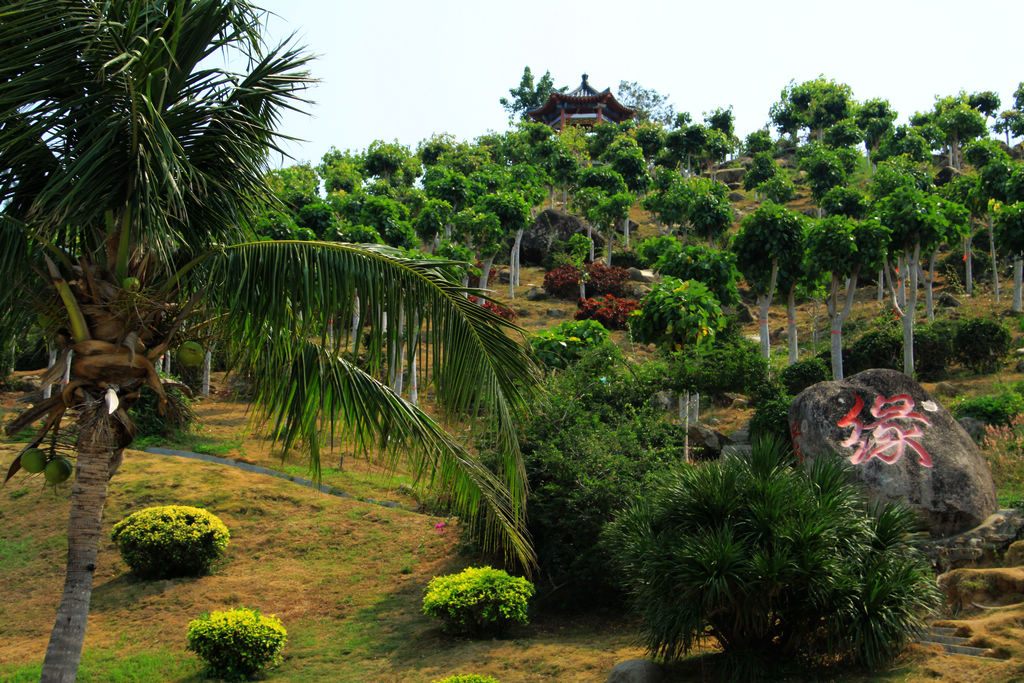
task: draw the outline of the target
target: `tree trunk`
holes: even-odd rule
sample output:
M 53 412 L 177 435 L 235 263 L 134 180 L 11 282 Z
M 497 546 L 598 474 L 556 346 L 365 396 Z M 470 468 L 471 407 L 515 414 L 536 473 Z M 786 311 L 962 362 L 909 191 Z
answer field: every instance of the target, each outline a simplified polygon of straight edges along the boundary
M 907 294 L 906 287 L 907 267 L 906 260 L 903 255 L 897 255 L 897 301 L 901 309 L 906 309 Z
M 884 268 L 880 268 L 878 272 L 877 289 L 877 301 L 881 302 L 884 298 L 884 279 L 885 275 Z
M 209 398 L 210 394 L 212 355 L 212 348 L 206 350 L 204 356 L 202 376 L 201 395 L 204 398 Z
M 995 301 L 998 303 L 1000 300 L 1000 288 L 998 272 L 998 266 L 992 219 L 990 214 L 986 219 L 989 234 L 990 248 L 994 294 Z
M 830 342 L 833 379 L 838 380 L 843 379 L 842 340 L 842 325 L 852 309 L 857 285 L 858 273 L 856 269 L 848 280 L 845 303 L 842 310 L 838 311 L 838 291 L 840 278 L 833 274 L 832 290 L 828 300 L 828 310 L 830 321 Z
M 592 226 L 588 221 L 587 228 L 587 237 L 590 243 L 589 248 L 589 262 L 593 263 L 595 256 L 595 249 L 592 232 Z
M 55 365 L 57 358 L 57 351 L 55 348 L 51 348 L 47 343 L 48 351 L 48 360 L 47 369 L 51 368 Z M 42 395 L 43 399 L 49 399 L 51 396 L 52 388 L 52 384 L 45 386 Z
M 1014 258 L 1013 271 L 1014 285 L 1011 311 L 1018 313 L 1022 312 L 1022 271 L 1024 271 L 1024 261 L 1019 254 Z
M 171 355 L 169 351 L 163 355 L 163 371 L 165 375 L 171 375 Z
M 917 269 L 914 264 L 919 263 L 920 253 L 920 242 L 914 245 L 911 265 L 909 271 L 910 282 L 906 305 L 903 311 L 904 374 L 912 377 L 914 372 L 913 334 L 914 319 L 918 294 L 918 278 Z
M 615 233 L 614 221 L 610 222 L 608 236 L 606 252 L 606 266 L 611 267 L 612 263 L 612 256 Z
M 524 229 L 518 229 L 515 234 L 514 244 L 511 251 L 510 258 L 509 283 L 509 292 L 510 298 L 515 298 L 515 286 L 519 284 L 520 247 Z
M 628 216 L 623 219 L 624 241 L 624 246 L 627 250 L 630 246 L 630 220 Z
M 479 289 L 487 289 L 490 273 L 494 258 L 494 256 L 492 255 L 483 259 L 479 284 Z M 478 305 L 482 307 L 484 305 L 484 301 L 482 298 L 478 298 Z
M 770 358 L 770 333 L 768 327 L 768 312 L 771 300 L 773 297 L 777 280 L 778 270 L 777 259 L 773 259 L 769 285 L 767 293 L 758 295 L 759 317 L 759 322 L 762 356 L 767 359 Z
M 798 344 L 796 318 L 795 297 L 795 284 L 791 286 L 787 295 L 787 329 L 789 353 L 788 356 L 788 364 L 792 365 L 798 358 Z
M 110 432 L 99 425 L 110 422 L 106 415 L 89 412 L 82 417 L 77 447 L 76 473 L 71 495 L 71 507 L 68 526 L 68 551 L 66 573 L 63 593 L 43 664 L 40 682 L 72 682 L 76 679 L 85 635 L 99 543 L 102 535 L 102 513 L 107 493 L 110 466 L 114 453 Z
M 964 239 L 965 282 L 965 291 L 968 297 L 973 296 L 973 263 L 972 244 L 973 236 L 971 230 L 971 225 L 968 232 Z
M 926 279 L 926 317 L 929 322 L 934 322 L 934 295 L 933 291 L 935 276 L 935 268 L 937 257 L 937 249 L 931 253 L 929 264 L 929 270 Z

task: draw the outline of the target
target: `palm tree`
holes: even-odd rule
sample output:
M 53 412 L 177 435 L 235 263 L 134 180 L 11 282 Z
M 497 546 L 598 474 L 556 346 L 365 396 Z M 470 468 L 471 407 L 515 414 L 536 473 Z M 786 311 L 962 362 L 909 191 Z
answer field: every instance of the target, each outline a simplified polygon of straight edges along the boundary
M 486 540 L 529 565 L 532 552 L 522 530 L 525 479 L 512 428 L 512 415 L 524 400 L 532 375 L 528 356 L 500 318 L 471 303 L 440 261 L 412 260 L 354 245 L 290 241 L 255 242 L 245 224 L 272 197 L 263 180 L 268 153 L 281 138 L 273 130 L 282 110 L 301 106 L 309 56 L 287 43 L 269 49 L 260 38 L 262 11 L 242 0 L 22 0 L 5 5 L 0 26 L 0 273 L 6 285 L 0 293 L 0 344 L 22 330 L 35 312 L 70 360 L 70 381 L 62 391 L 30 408 L 7 426 L 8 434 L 40 421 L 30 446 L 76 457 L 65 588 L 43 667 L 43 680 L 74 680 L 83 642 L 107 485 L 136 430 L 127 410 L 143 391 L 154 391 L 166 407 L 166 394 L 153 363 L 193 333 L 196 322 L 232 346 L 239 368 L 252 378 L 256 405 L 284 447 L 303 442 L 317 471 L 320 447 L 340 434 L 365 447 L 378 446 L 392 465 L 404 458 L 414 472 L 450 495 L 454 509 L 468 519 L 479 519 Z M 430 344 L 428 378 L 447 415 L 488 415 L 508 458 L 496 474 L 483 467 L 444 429 L 377 380 L 398 348 L 408 359 L 427 353 L 401 341 L 414 338 L 420 330 Z M 328 318 L 359 320 L 350 335 L 327 335 Z M 241 74 L 220 66 L 223 53 L 239 56 L 248 64 Z M 18 472 L 20 455 L 7 474 Z

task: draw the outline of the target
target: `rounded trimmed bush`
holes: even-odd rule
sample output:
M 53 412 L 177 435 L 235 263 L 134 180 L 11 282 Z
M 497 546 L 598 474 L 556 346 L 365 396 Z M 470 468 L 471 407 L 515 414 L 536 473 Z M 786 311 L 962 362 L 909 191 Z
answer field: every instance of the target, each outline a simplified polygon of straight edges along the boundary
M 815 357 L 794 362 L 782 370 L 779 375 L 780 381 L 786 392 L 795 396 L 807 388 L 822 381 L 827 381 L 830 377 L 830 369 L 822 359 Z
M 423 601 L 423 613 L 441 619 L 446 632 L 458 634 L 475 635 L 487 633 L 500 634 L 509 623 L 528 624 L 527 609 L 528 600 L 534 595 L 534 585 L 522 577 L 513 577 L 504 571 L 485 566 L 468 568 L 457 574 L 435 577 L 429 582 Z
M 137 511 L 113 526 L 112 539 L 117 545 L 122 557 L 135 575 L 145 579 L 162 579 L 186 576 L 198 576 L 207 573 L 214 562 L 223 554 L 230 537 L 228 529 L 219 518 L 204 509 L 186 506 L 157 506 Z
M 1012 336 L 1009 330 L 997 321 L 986 318 L 973 318 L 960 321 L 954 336 L 953 345 L 956 357 L 964 365 L 978 374 L 996 372 L 1003 358 L 1010 352 L 1012 344 Z
M 189 623 L 187 633 L 188 642 L 187 649 L 197 654 L 208 666 L 214 676 L 230 680 L 249 679 L 265 667 L 275 665 L 281 661 L 281 653 L 287 641 L 287 631 L 275 616 L 262 616 L 257 609 L 239 608 L 228 611 L 207 613 Z

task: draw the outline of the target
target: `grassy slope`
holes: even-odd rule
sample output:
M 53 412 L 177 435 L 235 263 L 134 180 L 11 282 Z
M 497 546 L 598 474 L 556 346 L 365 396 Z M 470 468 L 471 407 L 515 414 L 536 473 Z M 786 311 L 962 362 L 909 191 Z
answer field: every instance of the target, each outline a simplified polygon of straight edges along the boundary
M 112 483 L 105 516 L 105 528 L 142 506 L 174 503 L 202 506 L 220 516 L 233 532 L 227 558 L 210 577 L 153 582 L 134 582 L 109 539 L 101 547 L 80 681 L 202 681 L 199 661 L 184 650 L 187 621 L 208 610 L 250 605 L 282 619 L 290 634 L 285 661 L 267 680 L 425 681 L 463 671 L 487 672 L 507 680 L 596 680 L 617 661 L 641 654 L 630 642 L 631 632 L 620 624 L 542 622 L 513 633 L 510 640 L 473 642 L 444 639 L 431 619 L 418 614 L 423 587 L 432 576 L 462 568 L 454 549 L 457 531 L 450 525 L 440 534 L 435 528 L 436 518 L 323 495 L 284 481 L 229 468 L 170 457 L 132 453 Z M 6 590 L 0 605 L 0 680 L 36 680 L 62 585 L 68 487 L 45 489 L 39 479 L 20 475 L 0 492 L 0 566 Z M 0 457 L 6 463 L 14 452 L 7 447 Z

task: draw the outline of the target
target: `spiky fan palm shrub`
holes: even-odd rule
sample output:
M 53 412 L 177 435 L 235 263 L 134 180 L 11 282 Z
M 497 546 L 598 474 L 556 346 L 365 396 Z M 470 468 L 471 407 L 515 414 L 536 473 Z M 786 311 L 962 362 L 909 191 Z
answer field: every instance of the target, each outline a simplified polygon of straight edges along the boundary
M 643 639 L 650 653 L 671 660 L 689 653 L 704 640 L 716 641 L 726 653 L 726 667 L 742 679 L 753 665 L 762 671 L 777 664 L 837 659 L 874 668 L 892 659 L 923 627 L 922 616 L 938 598 L 925 560 L 906 540 L 914 524 L 913 514 L 904 508 L 867 506 L 860 490 L 837 460 L 819 459 L 809 472 L 793 467 L 793 454 L 779 441 L 759 440 L 749 458 L 728 457 L 720 461 L 673 471 L 645 497 L 622 512 L 606 531 L 606 540 L 620 566 L 642 621 Z

